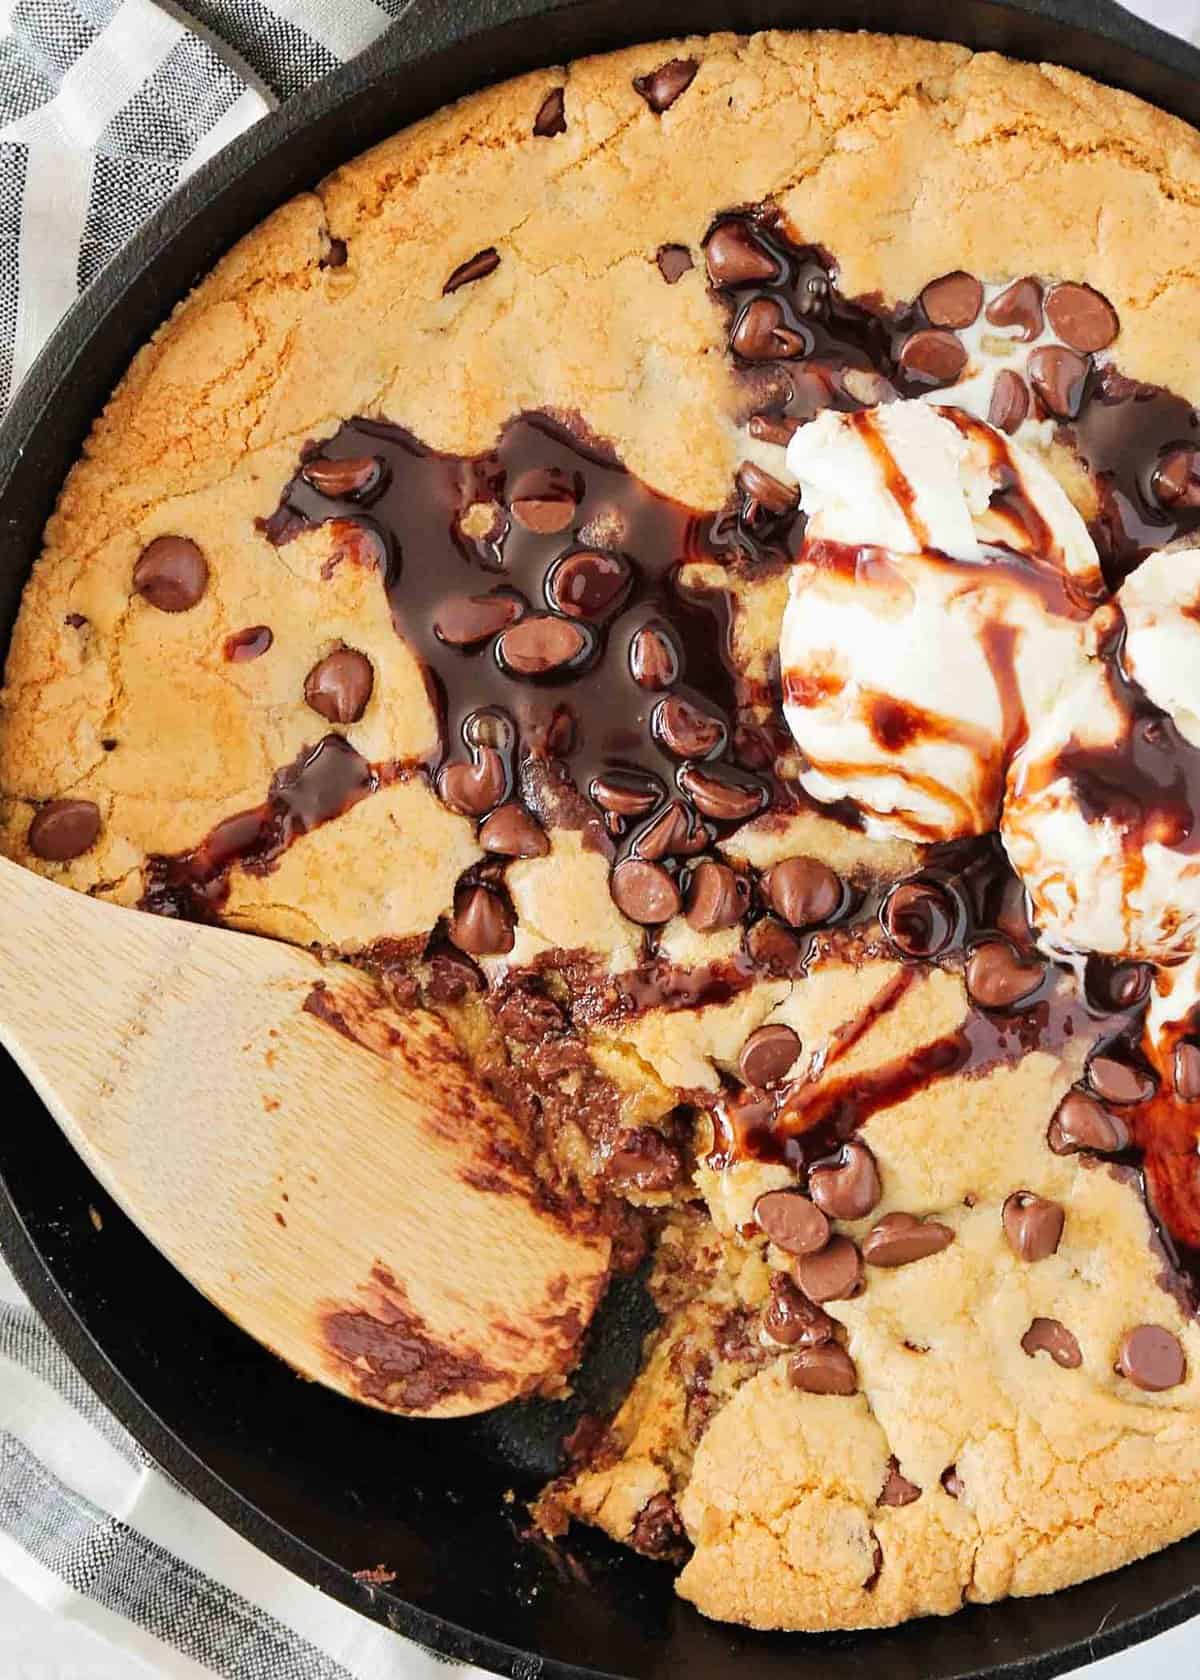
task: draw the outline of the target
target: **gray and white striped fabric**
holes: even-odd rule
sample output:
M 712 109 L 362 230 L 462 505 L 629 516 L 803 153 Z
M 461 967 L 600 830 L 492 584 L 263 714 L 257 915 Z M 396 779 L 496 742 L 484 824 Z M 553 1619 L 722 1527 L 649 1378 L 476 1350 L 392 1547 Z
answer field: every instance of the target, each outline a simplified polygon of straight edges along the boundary
M 408 0 L 188 0 L 187 9 L 153 0 L 0 0 L 0 190 L 0 409 L 5 405 L 60 316 L 150 212 L 198 166 L 275 105 L 369 45 L 401 14 Z M 95 1397 L 53 1341 L 0 1261 L 0 1575 L 45 1606 L 98 1632 L 159 1676 L 237 1680 L 422 1680 L 453 1671 L 395 1635 L 331 1601 L 263 1556 L 166 1478 Z M 33 1651 L 20 1673 L 45 1673 Z
M 159 0 L 0 0 L 0 21 L 9 31 L 0 42 L 0 408 L 20 381 L 50 330 L 78 293 L 180 181 L 273 106 L 368 46 L 400 15 L 408 0 L 188 0 L 187 9 Z
M 225 1680 L 426 1680 L 475 1672 L 448 1666 L 321 1594 L 256 1551 L 161 1472 L 100 1402 L 69 1363 L 0 1262 L 0 1575 L 45 1607 L 93 1630 L 167 1680 L 196 1680 L 215 1675 Z M 31 1651 L 28 1675 L 47 1674 Z
M 404 10 L 405 0 L 112 0 L 0 0 L 0 410 L 7 402 L 58 318 L 146 216 L 193 170 L 276 104 L 367 46 Z M 0 1261 L 0 1576 L 43 1605 L 92 1629 L 169 1680 L 427 1680 L 450 1671 L 429 1656 L 324 1597 L 258 1553 L 162 1474 L 93 1395 L 47 1333 Z M 1200 39 L 1200 0 L 1138 0 L 1135 9 L 1168 29 Z M 45 1674 L 37 1652 L 21 1653 L 20 1675 Z M 1121 1674 L 1134 1678 L 1129 1658 L 1118 1658 Z

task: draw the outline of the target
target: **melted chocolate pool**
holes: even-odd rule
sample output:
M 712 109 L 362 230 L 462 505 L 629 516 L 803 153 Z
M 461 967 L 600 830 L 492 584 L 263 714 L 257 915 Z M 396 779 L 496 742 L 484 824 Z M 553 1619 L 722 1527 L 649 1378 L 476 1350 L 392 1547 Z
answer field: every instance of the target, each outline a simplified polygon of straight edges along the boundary
M 674 800 L 690 808 L 689 822 L 723 823 L 799 796 L 769 777 L 771 750 L 750 710 L 751 695 L 730 660 L 728 602 L 723 592 L 696 596 L 681 586 L 680 570 L 689 560 L 718 560 L 754 573 L 786 564 L 798 547 L 802 522 L 795 516 L 704 515 L 657 495 L 619 464 L 545 416 L 528 416 L 507 425 L 495 450 L 473 459 L 436 453 L 399 427 L 357 419 L 309 454 L 265 529 L 270 541 L 284 544 L 300 530 L 333 521 L 352 521 L 367 538 L 355 548 L 377 559 L 396 627 L 422 659 L 441 724 L 443 746 L 429 769 L 476 760 L 486 746 L 503 760 L 504 784 L 493 804 L 520 793 L 545 817 L 596 828 L 626 845 Z M 353 499 L 321 492 L 328 464 L 367 459 L 379 464 L 373 483 Z
M 923 301 L 887 308 L 874 299 L 849 300 L 837 290 L 835 261 L 819 247 L 793 243 L 783 233 L 773 212 L 719 218 L 708 238 L 710 272 L 729 311 L 731 352 L 757 417 L 751 427 L 778 440 L 825 408 L 851 413 L 897 397 L 914 397 L 944 388 L 951 404 L 957 358 L 913 357 L 908 349 L 914 338 L 927 348 L 932 333 L 944 350 L 957 341 L 954 334 L 930 319 Z M 1092 530 L 1110 587 L 1115 589 L 1148 553 L 1200 530 L 1200 481 L 1171 500 L 1155 491 L 1156 476 L 1170 459 L 1193 465 L 1200 479 L 1200 417 L 1188 402 L 1164 389 L 1124 378 L 1114 364 L 1086 358 L 1088 369 L 1077 414 L 1063 427 L 1100 482 L 1102 507 Z M 754 247 L 769 254 L 770 275 L 742 277 L 748 264 L 727 271 L 713 257 L 713 235 L 732 226 L 747 228 Z M 773 343 L 767 331 L 748 331 L 757 322 L 777 324 Z M 1034 394 L 1034 414 L 1057 419 Z M 770 356 L 770 350 L 794 351 L 799 343 L 801 354 Z
M 586 435 L 542 414 L 511 421 L 492 451 L 468 458 L 434 452 L 402 427 L 360 417 L 305 452 L 263 532 L 274 545 L 331 522 L 337 537 L 329 563 L 376 566 L 397 629 L 421 659 L 441 726 L 439 745 L 425 766 L 371 766 L 340 736 L 314 723 L 314 744 L 277 775 L 262 804 L 225 820 L 190 854 L 151 860 L 144 904 L 157 912 L 210 919 L 221 911 L 231 863 L 265 872 L 296 837 L 335 817 L 396 773 L 427 773 L 450 804 L 476 817 L 520 798 L 546 823 L 584 827 L 593 843 L 656 874 L 651 895 L 670 905 L 695 856 L 749 816 L 806 802 L 795 785 L 778 779 L 777 759 L 790 745 L 775 693 L 755 692 L 731 664 L 729 594 L 688 592 L 680 576 L 688 560 L 714 561 L 750 578 L 784 567 L 799 551 L 805 524 L 793 490 L 756 466 L 743 464 L 728 506 L 715 513 L 687 509 L 653 492 Z M 876 1113 L 950 1076 L 980 1072 L 1039 1048 L 1059 1050 L 1080 1033 L 1135 1061 L 1145 997 L 1129 982 L 1097 988 L 1051 967 L 1015 1008 L 974 1006 L 961 1029 L 865 1077 L 839 1078 L 835 1059 L 903 994 L 922 962 L 965 963 L 980 942 L 1012 941 L 1007 969 L 1032 962 L 1015 882 L 994 840 L 931 855 L 924 877 L 943 898 L 947 942 L 935 953 L 911 954 L 901 979 L 842 1035 L 823 1079 L 810 1087 L 794 1081 L 771 1093 L 730 1091 L 718 1109 L 716 1162 L 749 1155 L 788 1162 L 802 1176 Z M 789 242 L 770 213 L 722 216 L 704 242 L 715 298 L 727 311 L 730 354 L 741 381 L 751 435 L 780 445 L 824 407 L 851 413 L 944 387 L 948 403 L 967 356 L 947 314 L 946 285 L 899 309 L 840 295 L 833 260 L 818 248 Z M 1023 393 L 1035 415 L 1060 419 L 1101 482 L 1101 512 L 1094 531 L 1111 588 L 1150 550 L 1200 528 L 1200 419 L 1180 398 L 1123 379 L 1114 367 L 1066 353 L 1081 373 L 1060 391 L 1048 380 Z M 694 1007 L 730 996 L 764 970 L 799 974 L 819 956 L 820 937 L 783 928 L 767 881 L 755 878 L 746 892 L 744 953 L 689 978 L 652 955 L 596 1009 L 631 1014 L 649 1006 Z M 1195 1280 L 1200 1249 L 1200 1188 L 1191 1115 L 1160 1078 L 1155 1097 L 1127 1115 L 1135 1145 L 1122 1164 L 1142 1168 L 1170 1257 Z M 1142 715 L 1118 769 L 1077 756 L 1066 767 L 1084 798 L 1126 797 L 1156 827 L 1169 819 L 1173 844 L 1194 845 L 1192 758 L 1182 770 L 1173 731 Z M 1000 556 L 1057 613 L 1085 610 L 1033 563 Z M 847 939 L 864 938 L 881 907 L 846 895 Z M 893 931 L 939 926 L 939 919 L 897 917 Z M 1007 511 L 1028 531 L 1037 511 L 1015 502 Z M 998 672 L 1011 666 L 1011 647 L 990 649 Z M 479 866 L 497 884 L 504 864 Z M 967 295 L 957 276 L 954 309 Z

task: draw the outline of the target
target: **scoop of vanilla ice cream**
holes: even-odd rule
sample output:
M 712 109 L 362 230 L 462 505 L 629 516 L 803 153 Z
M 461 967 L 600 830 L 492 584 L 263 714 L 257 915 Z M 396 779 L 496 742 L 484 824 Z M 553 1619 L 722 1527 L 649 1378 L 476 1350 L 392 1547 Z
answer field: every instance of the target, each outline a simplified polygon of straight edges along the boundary
M 989 505 L 990 485 L 980 473 L 967 471 L 968 436 L 941 412 L 913 399 L 853 415 L 827 410 L 797 430 L 788 445 L 786 464 L 799 483 L 810 536 L 854 546 L 873 546 L 912 555 L 930 547 L 966 560 L 979 560 L 980 552 L 973 519 Z
M 1161 963 L 1177 963 L 1200 946 L 1200 852 L 1189 849 L 1200 813 L 1192 808 L 1193 788 L 1200 794 L 1200 754 L 1188 764 L 1197 743 L 1196 707 L 1200 692 L 1194 662 L 1200 651 L 1200 626 L 1177 624 L 1180 603 L 1197 593 L 1186 585 L 1187 566 L 1174 575 L 1170 563 L 1200 557 L 1161 553 L 1122 587 L 1115 606 L 1101 609 L 1087 632 L 1093 655 L 1033 728 L 1010 768 L 1000 831 L 1007 851 L 1029 892 L 1036 922 L 1049 945 Z M 1119 662 L 1117 634 L 1123 612 L 1127 628 Z M 1178 734 L 1162 726 L 1160 713 L 1166 712 Z
M 1200 747 L 1200 548 L 1167 548 L 1151 556 L 1124 583 L 1118 597 L 1126 624 L 1124 667 L 1154 703 L 1172 716 L 1178 730 L 1191 744 Z
M 921 840 L 947 839 L 991 830 L 997 824 L 1007 758 L 1024 734 L 1024 717 L 1046 708 L 1081 660 L 1078 617 L 1061 598 L 1064 577 L 1083 597 L 1100 578 L 1096 552 L 1082 519 L 1048 468 L 980 421 L 911 400 L 853 416 L 827 411 L 797 431 L 788 447 L 788 467 L 798 480 L 809 521 L 804 549 L 792 572 L 780 646 L 785 718 L 806 761 L 801 783 L 818 800 L 853 800 L 872 831 Z M 993 544 L 1011 551 L 1012 565 L 999 563 Z M 1038 562 L 1022 573 L 1019 556 Z

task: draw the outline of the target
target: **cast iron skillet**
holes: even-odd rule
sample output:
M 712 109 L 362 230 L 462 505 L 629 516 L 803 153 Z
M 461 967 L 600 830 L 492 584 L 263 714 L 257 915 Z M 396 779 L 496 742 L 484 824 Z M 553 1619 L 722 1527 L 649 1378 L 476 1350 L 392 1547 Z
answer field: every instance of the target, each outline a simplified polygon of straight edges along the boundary
M 7 1120 L 0 1130 L 0 1241 L 13 1268 L 80 1370 L 132 1432 L 176 1478 L 248 1539 L 327 1592 L 437 1650 L 525 1680 L 595 1675 L 723 1680 L 733 1662 L 745 1680 L 823 1680 L 829 1673 L 911 1680 L 1054 1676 L 1200 1612 L 1200 1536 L 1112 1575 L 1055 1596 L 966 1609 L 954 1618 L 863 1636 L 762 1636 L 707 1623 L 673 1598 L 668 1571 L 589 1536 L 571 1540 L 574 1568 L 522 1540 L 505 1489 L 527 1494 L 553 1469 L 564 1414 L 540 1405 L 455 1424 L 389 1420 L 299 1381 L 198 1296 L 105 1197 L 12 1066 L 0 1066 Z M 5 641 L 52 502 L 87 428 L 135 349 L 216 257 L 274 206 L 355 153 L 449 100 L 507 75 L 588 52 L 689 30 L 821 25 L 906 30 L 1066 64 L 1129 88 L 1200 125 L 1200 54 L 1097 0 L 759 0 L 473 0 L 422 2 L 368 54 L 263 122 L 213 161 L 159 213 L 81 299 L 30 375 L 0 432 L 0 625 Z M 593 1401 L 620 1380 L 648 1316 L 637 1286 L 624 1285 L 600 1326 L 584 1383 Z M 371 1589 L 351 1572 L 383 1563 L 396 1572 L 394 1589 Z M 103 1215 L 97 1235 L 88 1205 Z

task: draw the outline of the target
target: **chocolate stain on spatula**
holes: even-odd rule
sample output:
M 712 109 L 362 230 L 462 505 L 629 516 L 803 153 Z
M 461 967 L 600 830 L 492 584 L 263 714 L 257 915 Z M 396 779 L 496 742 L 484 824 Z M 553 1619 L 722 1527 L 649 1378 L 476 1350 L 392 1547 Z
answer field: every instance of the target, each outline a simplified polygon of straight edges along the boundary
M 373 1407 L 425 1416 L 464 1416 L 537 1393 L 560 1393 L 609 1276 L 611 1243 L 588 1208 L 554 1200 L 538 1186 L 513 1118 L 482 1084 L 442 1017 L 425 1010 L 396 1011 L 371 977 L 284 944 L 229 930 L 135 913 L 64 889 L 0 859 L 0 1036 L 92 1172 L 138 1226 L 205 1296 L 303 1375 Z
M 505 1372 L 477 1347 L 449 1344 L 434 1337 L 413 1306 L 403 1282 L 381 1263 L 373 1266 L 354 1306 L 330 1305 L 321 1320 L 328 1352 L 344 1366 L 361 1399 L 391 1409 L 423 1415 L 452 1396 L 476 1398 L 504 1383 Z M 416 1077 L 431 1074 L 420 1051 L 396 1025 L 395 1016 L 381 997 L 373 999 L 358 986 L 337 988 L 321 978 L 304 999 L 302 1009 L 369 1054 L 403 1059 Z M 459 1169 L 463 1183 L 485 1194 L 519 1197 L 532 1202 L 566 1229 L 594 1223 L 590 1212 L 553 1199 L 539 1183 L 510 1116 L 501 1128 L 492 1114 L 483 1147 Z M 509 1356 L 527 1362 L 538 1347 L 558 1346 L 563 1354 L 547 1377 L 552 1391 L 556 1376 L 575 1362 L 591 1315 L 568 1301 L 570 1279 L 565 1275 L 548 1284 L 549 1309 L 525 1326 L 503 1313 L 480 1325 L 481 1340 L 507 1349 Z M 479 1094 L 472 1074 L 461 1085 L 454 1075 L 468 1066 L 458 1051 L 441 1060 L 436 1071 L 445 1093 L 431 1124 L 449 1140 L 479 1134 Z M 546 1386 L 532 1378 L 528 1393 Z

